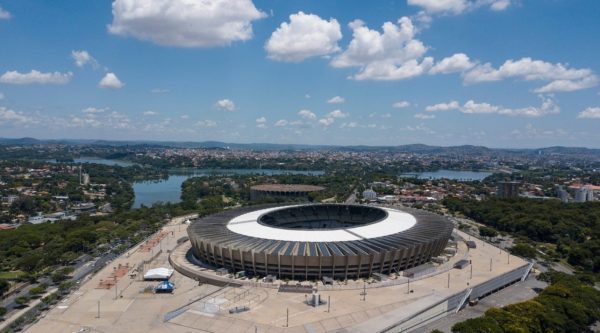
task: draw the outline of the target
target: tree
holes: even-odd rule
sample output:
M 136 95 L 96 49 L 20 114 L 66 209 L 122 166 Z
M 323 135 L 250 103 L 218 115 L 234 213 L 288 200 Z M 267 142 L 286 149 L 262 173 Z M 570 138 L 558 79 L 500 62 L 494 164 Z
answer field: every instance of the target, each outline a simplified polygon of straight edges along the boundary
M 1 318 L 7 313 L 7 309 L 3 307 L 0 307 L 0 318 Z
M 537 252 L 535 248 L 528 244 L 523 243 L 519 243 L 510 248 L 510 252 L 515 255 L 527 258 L 535 258 L 537 254 Z
M 0 280 L 0 296 L 4 295 L 10 288 L 10 284 L 5 280 Z
M 494 229 L 489 227 L 484 226 L 480 226 L 482 227 L 479 227 L 479 232 L 480 236 L 485 237 L 493 238 L 498 236 L 498 232 Z
M 26 296 L 21 296 L 17 298 L 16 297 L 15 302 L 16 304 L 22 307 L 26 306 L 29 303 L 30 299 Z
M 489 317 L 485 316 L 466 320 L 456 324 L 452 327 L 452 332 L 457 333 L 504 333 L 503 329 L 499 326 L 497 322 Z

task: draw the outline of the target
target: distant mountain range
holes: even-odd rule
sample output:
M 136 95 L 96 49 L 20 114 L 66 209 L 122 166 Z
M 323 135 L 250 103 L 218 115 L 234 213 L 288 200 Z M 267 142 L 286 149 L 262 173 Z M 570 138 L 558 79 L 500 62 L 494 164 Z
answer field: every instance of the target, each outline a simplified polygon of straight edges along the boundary
M 478 155 L 499 154 L 524 155 L 575 155 L 600 156 L 600 149 L 580 147 L 568 147 L 558 146 L 539 148 L 490 148 L 482 146 L 467 145 L 453 146 L 433 146 L 422 144 L 413 144 L 393 146 L 376 146 L 354 145 L 345 146 L 333 145 L 280 144 L 266 143 L 228 143 L 216 141 L 206 141 L 200 142 L 184 141 L 180 142 L 168 141 L 128 140 L 117 140 L 57 139 L 47 140 L 25 137 L 23 138 L 0 138 L 0 145 L 40 145 L 51 144 L 112 146 L 116 147 L 129 146 L 139 146 L 173 148 L 231 149 L 256 150 L 307 150 L 311 149 L 326 150 L 357 151 L 381 151 L 395 153 L 440 154 L 457 154 Z

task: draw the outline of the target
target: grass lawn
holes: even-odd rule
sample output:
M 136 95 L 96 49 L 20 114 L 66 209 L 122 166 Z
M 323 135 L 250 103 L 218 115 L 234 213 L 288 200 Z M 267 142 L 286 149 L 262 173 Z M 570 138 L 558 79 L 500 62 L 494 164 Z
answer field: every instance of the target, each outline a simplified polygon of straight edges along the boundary
M 11 280 L 17 279 L 25 275 L 26 273 L 22 271 L 0 271 L 0 279 Z

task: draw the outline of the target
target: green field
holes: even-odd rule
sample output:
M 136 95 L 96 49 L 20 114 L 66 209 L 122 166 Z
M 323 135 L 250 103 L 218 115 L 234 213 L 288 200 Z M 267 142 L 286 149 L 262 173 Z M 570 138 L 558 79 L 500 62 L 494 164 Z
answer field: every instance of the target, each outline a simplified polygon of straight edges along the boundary
M 27 274 L 26 273 L 22 271 L 0 271 L 0 279 L 11 280 L 17 279 L 22 277 Z

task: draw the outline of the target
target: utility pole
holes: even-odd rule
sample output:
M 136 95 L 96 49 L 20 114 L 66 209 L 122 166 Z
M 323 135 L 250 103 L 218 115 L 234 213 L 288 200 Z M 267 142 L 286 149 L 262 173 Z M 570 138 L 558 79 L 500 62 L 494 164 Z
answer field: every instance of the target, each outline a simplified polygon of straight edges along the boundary
M 100 318 L 100 301 L 98 301 L 97 304 L 97 318 Z
M 510 254 L 507 250 L 507 264 L 510 264 Z
M 492 270 L 492 258 L 490 258 L 490 273 Z
M 289 327 L 289 308 L 286 308 L 286 327 Z
M 115 300 L 119 299 L 118 298 L 118 293 L 117 288 L 118 290 L 118 283 L 116 275 L 114 278 L 115 284 Z
M 411 293 L 410 292 L 410 279 L 409 277 L 407 284 L 407 294 Z
M 470 279 L 472 279 L 473 271 L 473 266 L 471 262 L 470 269 Z
M 447 288 L 450 288 L 450 273 L 448 273 Z

